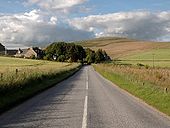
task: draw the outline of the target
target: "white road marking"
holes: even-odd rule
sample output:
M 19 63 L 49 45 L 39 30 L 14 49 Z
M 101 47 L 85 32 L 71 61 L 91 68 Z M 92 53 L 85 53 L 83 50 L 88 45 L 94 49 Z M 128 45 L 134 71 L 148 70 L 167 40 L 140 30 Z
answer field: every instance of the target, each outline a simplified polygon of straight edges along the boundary
M 86 128 L 87 126 L 87 108 L 88 96 L 85 97 L 84 107 L 83 120 L 82 124 L 82 128 Z
M 88 68 L 86 71 L 86 90 L 88 90 Z
M 87 90 L 84 103 L 84 111 L 83 115 L 82 128 L 86 128 L 87 126 L 87 110 L 88 96 L 88 69 L 86 69 L 86 92 Z
M 86 81 L 86 90 L 88 90 L 88 81 Z

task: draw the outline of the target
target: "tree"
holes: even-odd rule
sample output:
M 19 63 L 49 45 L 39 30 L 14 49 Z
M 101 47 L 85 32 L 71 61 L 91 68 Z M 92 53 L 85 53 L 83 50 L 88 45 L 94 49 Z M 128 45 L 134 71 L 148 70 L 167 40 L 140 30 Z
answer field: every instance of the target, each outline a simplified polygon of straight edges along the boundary
M 65 60 L 65 56 L 64 55 L 60 55 L 57 60 L 57 61 L 62 62 L 66 61 Z
M 45 55 L 44 59 L 57 61 L 62 62 L 66 61 L 71 62 L 79 62 L 83 63 L 85 60 L 87 63 L 88 64 L 95 63 L 99 63 L 105 61 L 107 61 L 109 57 L 105 51 L 102 51 L 102 49 L 98 49 L 96 52 L 90 49 L 91 48 L 84 49 L 81 45 L 77 45 L 73 43 L 58 42 L 54 42 L 45 49 Z
M 77 53 L 75 44 L 71 43 L 73 44 L 69 44 L 68 47 L 68 54 L 70 62 L 77 62 L 78 58 L 78 53 Z
M 105 60 L 102 49 L 98 49 L 95 54 L 95 63 L 99 63 Z
M 57 42 L 59 43 L 56 42 L 54 43 L 53 43 L 46 48 L 45 53 L 47 59 L 49 60 L 53 60 L 53 57 L 55 54 L 56 58 L 57 59 L 60 55 L 64 55 L 66 50 L 65 51 L 66 47 L 64 42 Z
M 110 61 L 111 59 L 107 54 L 105 50 L 103 52 L 104 57 L 104 61 Z
M 69 60 L 71 62 L 78 62 L 78 60 L 83 61 L 83 60 L 85 57 L 85 51 L 82 46 L 78 45 L 77 45 L 73 43 L 58 42 L 58 43 L 56 42 L 52 44 L 47 47 L 45 51 L 46 56 L 43 58 L 50 60 L 65 61 Z M 55 55 L 55 60 L 54 58 Z
M 80 61 L 84 61 L 82 60 L 86 57 L 86 53 L 83 47 L 79 45 L 76 45 L 76 47 L 78 51 L 77 54 L 78 52 L 78 58 Z
M 92 50 L 88 48 L 86 50 L 86 59 L 85 59 L 88 65 L 89 64 L 96 62 L 95 61 L 95 51 Z

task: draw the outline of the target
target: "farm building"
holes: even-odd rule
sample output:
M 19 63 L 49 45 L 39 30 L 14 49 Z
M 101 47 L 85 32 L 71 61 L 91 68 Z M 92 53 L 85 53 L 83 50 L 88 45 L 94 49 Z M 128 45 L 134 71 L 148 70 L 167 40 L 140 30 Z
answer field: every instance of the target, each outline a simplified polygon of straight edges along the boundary
M 14 56 L 17 52 L 17 50 L 13 49 L 5 49 L 5 55 L 10 56 Z
M 21 49 L 19 48 L 16 53 L 15 56 L 15 57 L 19 57 L 24 58 L 26 53 L 27 53 L 28 49 Z
M 13 49 L 6 49 L 5 46 L 3 46 L 0 42 L 0 55 L 14 56 L 16 54 L 17 50 Z
M 0 54 L 4 54 L 5 52 L 5 46 L 3 46 L 0 42 Z
M 43 50 L 39 49 L 41 48 L 35 47 L 31 47 L 33 48 L 23 49 L 19 49 L 16 54 L 15 57 L 19 57 L 30 58 L 39 58 L 37 59 L 43 58 L 43 52 L 44 54 Z

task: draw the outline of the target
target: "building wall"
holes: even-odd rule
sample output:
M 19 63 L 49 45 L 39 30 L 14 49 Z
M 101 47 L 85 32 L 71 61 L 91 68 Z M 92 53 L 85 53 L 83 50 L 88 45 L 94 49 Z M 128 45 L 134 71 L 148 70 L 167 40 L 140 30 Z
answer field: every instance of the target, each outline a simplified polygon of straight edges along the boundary
M 37 53 L 36 53 L 31 49 L 29 49 L 25 55 L 26 58 L 29 58 L 33 56 L 37 57 Z

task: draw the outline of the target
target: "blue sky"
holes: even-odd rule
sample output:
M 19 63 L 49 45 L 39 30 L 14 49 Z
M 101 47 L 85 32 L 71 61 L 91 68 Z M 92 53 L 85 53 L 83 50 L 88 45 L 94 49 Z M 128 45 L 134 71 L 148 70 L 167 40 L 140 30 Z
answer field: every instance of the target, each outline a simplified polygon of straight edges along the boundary
M 94 14 L 101 14 L 114 12 L 125 11 L 146 10 L 155 11 L 163 11 L 170 10 L 170 1 L 168 0 L 144 0 L 140 1 L 134 0 L 88 0 L 85 4 L 87 7 L 92 8 L 91 13 Z M 33 9 L 34 8 L 38 8 L 35 6 L 24 6 L 24 0 L 1 0 L 0 3 L 0 12 L 3 13 L 16 13 L 28 11 Z
M 107 36 L 119 36 L 124 37 L 135 38 L 144 40 L 165 41 L 170 41 L 170 0 L 144 0 L 140 1 L 134 0 L 74 0 L 70 1 L 66 0 L 0 0 L 0 29 L 2 30 L 0 33 L 0 42 L 8 43 L 11 44 L 22 43 L 22 45 L 34 45 L 41 44 L 45 45 L 45 43 L 59 40 L 70 41 L 79 40 L 98 37 Z
M 158 11 L 169 10 L 170 8 L 170 1 L 168 0 L 140 0 L 142 1 L 136 0 L 94 0 L 89 2 L 89 5 L 93 5 L 95 6 L 95 10 L 93 11 L 97 14 L 98 13 L 108 13 L 112 12 L 127 11 L 143 10 Z

